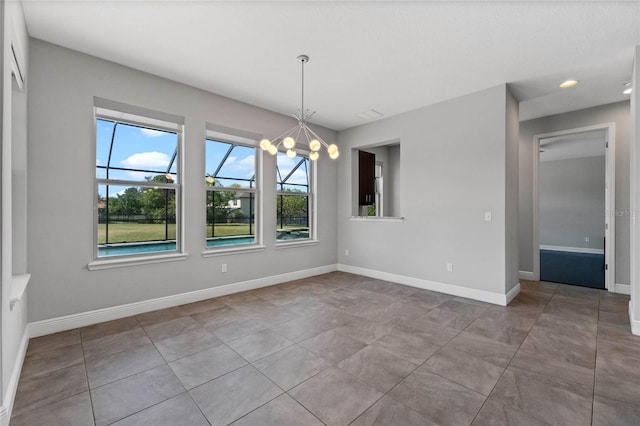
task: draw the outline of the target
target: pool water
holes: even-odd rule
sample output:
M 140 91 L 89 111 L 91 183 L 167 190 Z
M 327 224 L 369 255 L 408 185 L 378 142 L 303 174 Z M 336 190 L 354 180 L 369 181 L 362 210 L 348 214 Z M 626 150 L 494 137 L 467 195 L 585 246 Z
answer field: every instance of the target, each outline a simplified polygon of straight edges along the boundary
M 123 255 L 147 253 L 157 252 L 176 251 L 176 241 L 169 241 L 167 242 L 139 243 L 130 243 L 105 246 L 99 246 L 98 251 L 98 256 L 102 257 Z M 207 240 L 207 247 L 213 247 L 234 245 L 241 244 L 251 244 L 255 242 L 255 236 L 244 236 L 240 237 L 230 237 L 215 239 L 211 239 Z

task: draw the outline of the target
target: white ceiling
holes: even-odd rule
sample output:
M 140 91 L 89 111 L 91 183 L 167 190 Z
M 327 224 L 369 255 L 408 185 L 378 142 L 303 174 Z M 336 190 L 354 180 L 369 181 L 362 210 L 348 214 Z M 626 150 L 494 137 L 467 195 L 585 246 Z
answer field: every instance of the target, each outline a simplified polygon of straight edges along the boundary
M 389 116 L 508 82 L 521 102 L 521 120 L 628 99 L 622 92 L 623 85 L 631 76 L 634 47 L 640 43 L 640 1 L 571 2 L 444 2 L 345 2 L 273 2 L 157 0 L 136 1 L 104 0 L 22 0 L 31 36 L 284 114 L 294 113 L 300 104 L 300 66 L 295 58 L 301 53 L 311 56 L 306 68 L 306 105 L 317 112 L 312 122 L 338 130 L 364 123 L 356 114 L 373 109 Z M 558 84 L 569 77 L 582 82 L 572 89 L 559 90 Z
M 540 162 L 580 158 L 605 156 L 606 129 L 586 132 L 569 134 L 555 137 L 546 138 L 540 140 Z

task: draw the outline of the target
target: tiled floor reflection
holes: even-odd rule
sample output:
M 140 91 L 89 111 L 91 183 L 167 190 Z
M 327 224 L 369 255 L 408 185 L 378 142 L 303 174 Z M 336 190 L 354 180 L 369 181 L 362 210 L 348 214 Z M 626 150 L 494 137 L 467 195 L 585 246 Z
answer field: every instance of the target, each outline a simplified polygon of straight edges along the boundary
M 522 282 L 522 292 L 507 308 L 349 274 L 337 272 L 325 275 L 167 309 L 34 339 L 29 344 L 10 425 L 161 425 L 171 426 L 212 425 L 457 425 L 640 425 L 640 337 L 629 334 L 628 297 L 592 289 L 545 283 Z

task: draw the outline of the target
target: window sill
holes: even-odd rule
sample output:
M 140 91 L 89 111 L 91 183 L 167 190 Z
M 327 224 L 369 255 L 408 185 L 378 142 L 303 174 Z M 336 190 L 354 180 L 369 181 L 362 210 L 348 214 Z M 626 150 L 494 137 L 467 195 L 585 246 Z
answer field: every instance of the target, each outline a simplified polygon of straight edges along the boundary
M 275 249 L 283 249 L 296 247 L 309 246 L 314 246 L 319 244 L 319 240 L 302 240 L 304 241 L 282 242 L 276 243 Z
M 117 258 L 112 259 L 96 260 L 89 263 L 87 267 L 90 271 L 107 269 L 148 264 L 169 262 L 174 261 L 184 260 L 188 257 L 188 253 L 174 253 L 170 254 L 154 255 L 141 257 Z
M 367 216 L 353 216 L 349 218 L 349 221 L 353 221 L 374 222 L 384 222 L 399 223 L 404 221 L 404 217 L 387 217 Z
M 21 275 L 12 275 L 11 286 L 10 309 L 12 310 L 15 304 L 21 300 L 25 292 L 31 276 L 30 274 L 25 274 Z
M 201 256 L 205 258 L 210 257 L 238 254 L 255 252 L 264 251 L 267 247 L 263 245 L 250 245 L 252 246 L 239 247 L 227 248 L 209 249 L 202 252 Z

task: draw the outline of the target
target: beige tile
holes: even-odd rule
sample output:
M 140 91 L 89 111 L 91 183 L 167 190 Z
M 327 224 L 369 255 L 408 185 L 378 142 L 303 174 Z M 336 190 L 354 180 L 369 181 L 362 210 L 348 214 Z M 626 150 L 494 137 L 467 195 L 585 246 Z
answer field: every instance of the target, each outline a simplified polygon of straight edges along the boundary
M 345 425 L 351 422 L 382 396 L 384 395 L 371 387 L 359 381 L 347 373 L 337 368 L 332 367 L 315 376 L 291 390 L 289 394 L 323 422 L 327 425 Z

